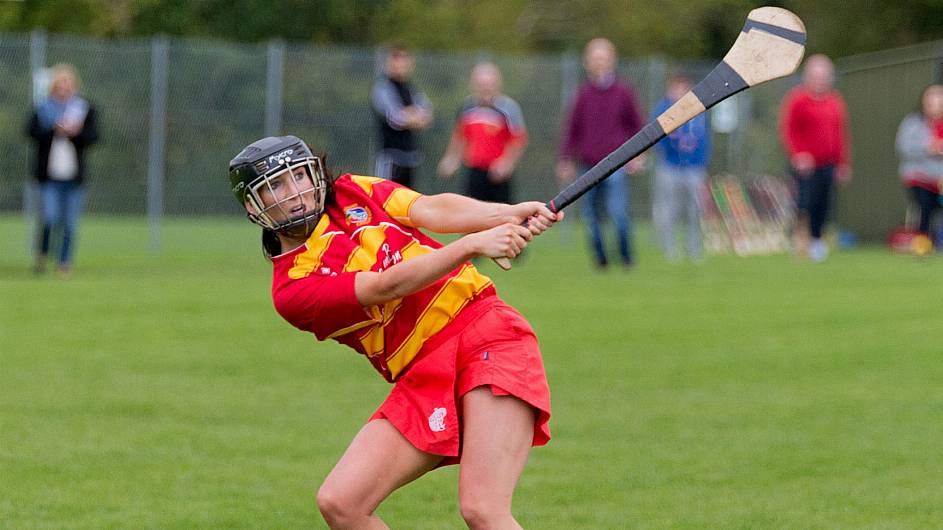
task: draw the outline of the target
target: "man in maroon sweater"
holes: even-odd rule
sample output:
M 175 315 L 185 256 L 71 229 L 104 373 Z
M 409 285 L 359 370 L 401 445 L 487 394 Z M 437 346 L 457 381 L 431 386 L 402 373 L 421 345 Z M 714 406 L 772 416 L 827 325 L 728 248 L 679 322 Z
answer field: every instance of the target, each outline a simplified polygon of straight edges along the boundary
M 823 55 L 812 55 L 804 66 L 802 84 L 791 90 L 783 100 L 780 124 L 781 137 L 798 189 L 798 216 L 796 250 L 799 255 L 807 254 L 814 262 L 826 259 L 828 249 L 822 238 L 823 228 L 827 220 L 831 201 L 833 182 L 845 183 L 851 178 L 847 111 L 843 98 L 834 88 L 834 67 L 830 59 Z
M 598 38 L 590 41 L 584 50 L 583 63 L 589 79 L 580 86 L 563 129 L 557 176 L 561 184 L 567 184 L 581 173 L 597 163 L 643 127 L 642 114 L 632 86 L 616 77 L 617 55 L 614 45 L 607 39 Z M 597 200 L 603 199 L 608 214 L 616 227 L 622 264 L 629 269 L 634 263 L 631 246 L 629 203 L 629 193 L 624 171 L 620 170 L 587 193 L 581 201 L 581 212 L 589 230 L 590 240 L 598 268 L 606 268 L 608 261 L 601 235 L 600 221 L 596 205 Z M 626 164 L 627 173 L 637 173 L 644 168 L 644 158 L 639 157 Z

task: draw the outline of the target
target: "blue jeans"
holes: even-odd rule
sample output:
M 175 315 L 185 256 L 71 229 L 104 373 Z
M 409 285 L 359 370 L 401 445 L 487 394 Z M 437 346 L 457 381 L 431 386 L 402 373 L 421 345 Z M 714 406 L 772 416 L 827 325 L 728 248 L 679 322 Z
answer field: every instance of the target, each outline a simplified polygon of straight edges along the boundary
M 58 266 L 70 266 L 74 251 L 75 237 L 78 221 L 84 201 L 84 191 L 81 185 L 73 181 L 56 181 L 50 180 L 41 184 L 41 200 L 42 206 L 41 229 L 39 245 L 39 256 L 48 256 L 53 229 L 61 227 L 63 240 L 59 255 Z
M 633 261 L 631 245 L 631 231 L 629 211 L 629 189 L 624 169 L 620 169 L 598 185 L 592 188 L 581 198 L 581 213 L 588 227 L 590 240 L 597 264 L 601 266 L 607 265 L 608 261 L 602 237 L 601 222 L 599 208 L 604 206 L 609 217 L 615 225 L 618 241 L 619 251 L 623 264 L 631 264 Z M 581 167 L 581 173 L 586 171 L 589 167 Z

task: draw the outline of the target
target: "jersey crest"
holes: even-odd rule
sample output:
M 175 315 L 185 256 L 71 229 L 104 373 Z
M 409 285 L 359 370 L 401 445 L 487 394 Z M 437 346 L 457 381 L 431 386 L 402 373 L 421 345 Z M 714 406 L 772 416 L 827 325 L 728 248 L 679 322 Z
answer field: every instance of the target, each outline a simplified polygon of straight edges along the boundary
M 346 222 L 351 225 L 358 226 L 364 225 L 368 223 L 372 220 L 372 216 L 370 210 L 360 205 L 353 205 L 348 207 L 344 210 Z

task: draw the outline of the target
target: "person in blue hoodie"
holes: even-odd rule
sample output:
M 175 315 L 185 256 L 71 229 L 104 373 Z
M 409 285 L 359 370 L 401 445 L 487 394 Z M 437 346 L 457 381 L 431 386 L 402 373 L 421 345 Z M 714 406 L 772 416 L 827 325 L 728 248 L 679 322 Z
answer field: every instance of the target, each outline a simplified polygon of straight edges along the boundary
M 702 114 L 674 131 L 656 145 L 656 154 L 653 216 L 658 239 L 668 261 L 676 261 L 679 257 L 676 243 L 675 228 L 676 220 L 682 215 L 687 227 L 687 255 L 694 263 L 703 260 L 703 247 L 700 220 L 701 216 L 700 193 L 707 179 L 710 150 L 710 135 L 706 115 Z M 691 82 L 686 76 L 678 74 L 671 77 L 667 83 L 666 97 L 658 103 L 653 113 L 653 119 L 661 114 L 691 89 Z

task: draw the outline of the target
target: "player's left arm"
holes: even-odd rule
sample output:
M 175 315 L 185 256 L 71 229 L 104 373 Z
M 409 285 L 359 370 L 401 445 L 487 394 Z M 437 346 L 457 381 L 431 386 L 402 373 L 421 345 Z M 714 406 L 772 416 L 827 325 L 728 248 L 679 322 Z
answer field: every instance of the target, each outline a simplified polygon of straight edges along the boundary
M 442 194 L 421 196 L 412 205 L 408 213 L 411 225 L 438 233 L 468 233 L 477 232 L 505 224 L 522 224 L 527 221 L 532 233 L 537 235 L 547 229 L 555 222 L 562 219 L 562 214 L 555 214 L 548 209 L 544 203 L 533 201 L 510 205 L 506 204 L 483 202 L 457 194 L 446 193 Z

